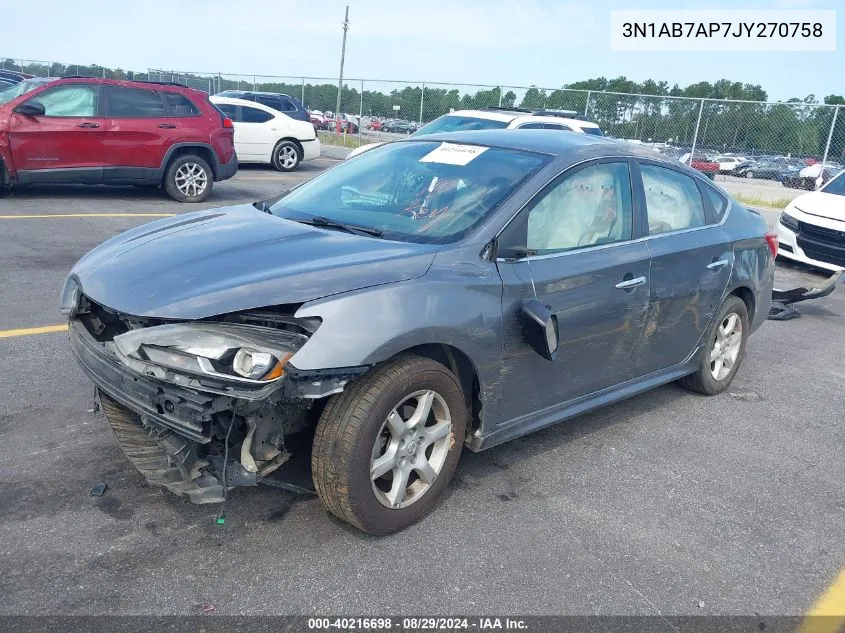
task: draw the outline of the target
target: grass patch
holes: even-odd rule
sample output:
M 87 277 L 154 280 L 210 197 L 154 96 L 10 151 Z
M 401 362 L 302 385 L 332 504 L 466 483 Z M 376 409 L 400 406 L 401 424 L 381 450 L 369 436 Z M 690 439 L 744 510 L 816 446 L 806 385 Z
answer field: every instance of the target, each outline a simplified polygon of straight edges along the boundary
M 781 210 L 785 208 L 794 198 L 779 198 L 774 200 L 757 196 L 750 196 L 738 193 L 735 194 L 731 194 L 733 198 L 745 205 L 753 206 L 757 206 Z
M 363 137 L 359 140 L 358 135 L 340 134 L 339 135 L 333 132 L 322 131 L 318 131 L 318 137 L 322 145 L 324 144 L 349 148 L 356 148 L 363 145 L 379 142 L 379 141 Z

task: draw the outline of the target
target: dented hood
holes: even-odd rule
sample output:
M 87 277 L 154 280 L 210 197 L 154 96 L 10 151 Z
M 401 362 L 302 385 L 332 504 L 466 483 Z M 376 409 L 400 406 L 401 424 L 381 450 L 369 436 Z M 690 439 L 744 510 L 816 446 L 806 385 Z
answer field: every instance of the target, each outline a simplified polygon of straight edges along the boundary
M 121 234 L 102 244 L 83 257 L 72 270 L 84 294 L 99 303 L 117 311 L 138 316 L 180 319 L 195 319 L 264 306 L 303 302 L 355 289 L 416 278 L 427 271 L 438 248 L 434 245 L 397 242 L 309 226 L 264 213 L 248 205 L 184 214 L 147 224 Z

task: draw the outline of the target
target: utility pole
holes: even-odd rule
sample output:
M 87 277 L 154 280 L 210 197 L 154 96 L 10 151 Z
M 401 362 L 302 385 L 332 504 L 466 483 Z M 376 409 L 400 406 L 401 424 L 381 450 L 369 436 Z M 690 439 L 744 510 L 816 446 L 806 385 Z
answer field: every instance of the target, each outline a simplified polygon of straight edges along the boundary
M 349 22 L 348 18 L 349 12 L 349 6 L 346 4 L 345 13 L 345 18 L 343 24 L 343 29 L 342 50 L 341 54 L 339 78 L 337 95 L 335 116 L 336 126 L 336 133 L 340 134 L 340 123 L 339 116 L 341 105 L 341 96 L 343 80 L 343 70 L 345 58 L 345 53 L 346 39 Z

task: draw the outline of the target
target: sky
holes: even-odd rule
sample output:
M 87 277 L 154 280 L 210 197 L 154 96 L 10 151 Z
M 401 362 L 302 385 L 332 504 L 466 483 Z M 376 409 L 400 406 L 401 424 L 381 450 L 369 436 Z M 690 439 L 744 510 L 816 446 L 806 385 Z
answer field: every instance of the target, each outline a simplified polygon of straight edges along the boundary
M 141 71 L 154 67 L 187 72 L 215 72 L 251 75 L 338 77 L 344 5 L 351 5 L 344 76 L 349 78 L 501 85 L 556 87 L 588 78 L 625 76 L 636 81 L 651 79 L 682 85 L 722 79 L 762 85 L 772 101 L 845 93 L 845 25 L 837 29 L 837 52 L 723 53 L 615 53 L 610 51 L 610 9 L 845 9 L 844 0 L 637 0 L 484 0 L 250 0 L 240 5 L 230 0 L 140 0 L 39 0 L 37 18 L 28 3 L 0 0 L 0 57 L 99 65 Z

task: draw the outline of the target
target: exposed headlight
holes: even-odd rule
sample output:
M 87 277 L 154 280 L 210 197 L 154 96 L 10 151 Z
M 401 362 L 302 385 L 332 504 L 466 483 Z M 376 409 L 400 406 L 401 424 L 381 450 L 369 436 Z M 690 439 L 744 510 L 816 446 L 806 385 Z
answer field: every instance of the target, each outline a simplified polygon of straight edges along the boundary
M 234 371 L 242 376 L 247 378 L 268 380 L 282 375 L 283 369 L 278 359 L 273 355 L 268 353 L 246 348 L 241 348 L 236 353 L 232 365 Z M 271 373 L 275 375 L 270 376 Z
M 68 276 L 64 285 L 61 296 L 61 312 L 69 317 L 74 316 L 78 306 L 81 290 L 78 282 L 76 278 L 72 276 Z
M 780 217 L 780 223 L 786 227 L 796 232 L 799 230 L 799 222 L 797 219 L 786 212 L 783 212 Z
M 114 337 L 115 352 L 120 360 L 139 371 L 158 375 L 156 367 L 197 376 L 209 376 L 229 381 L 258 384 L 271 382 L 284 376 L 284 366 L 307 339 L 304 335 L 272 328 L 231 324 L 193 322 L 195 323 L 165 325 L 133 330 Z

